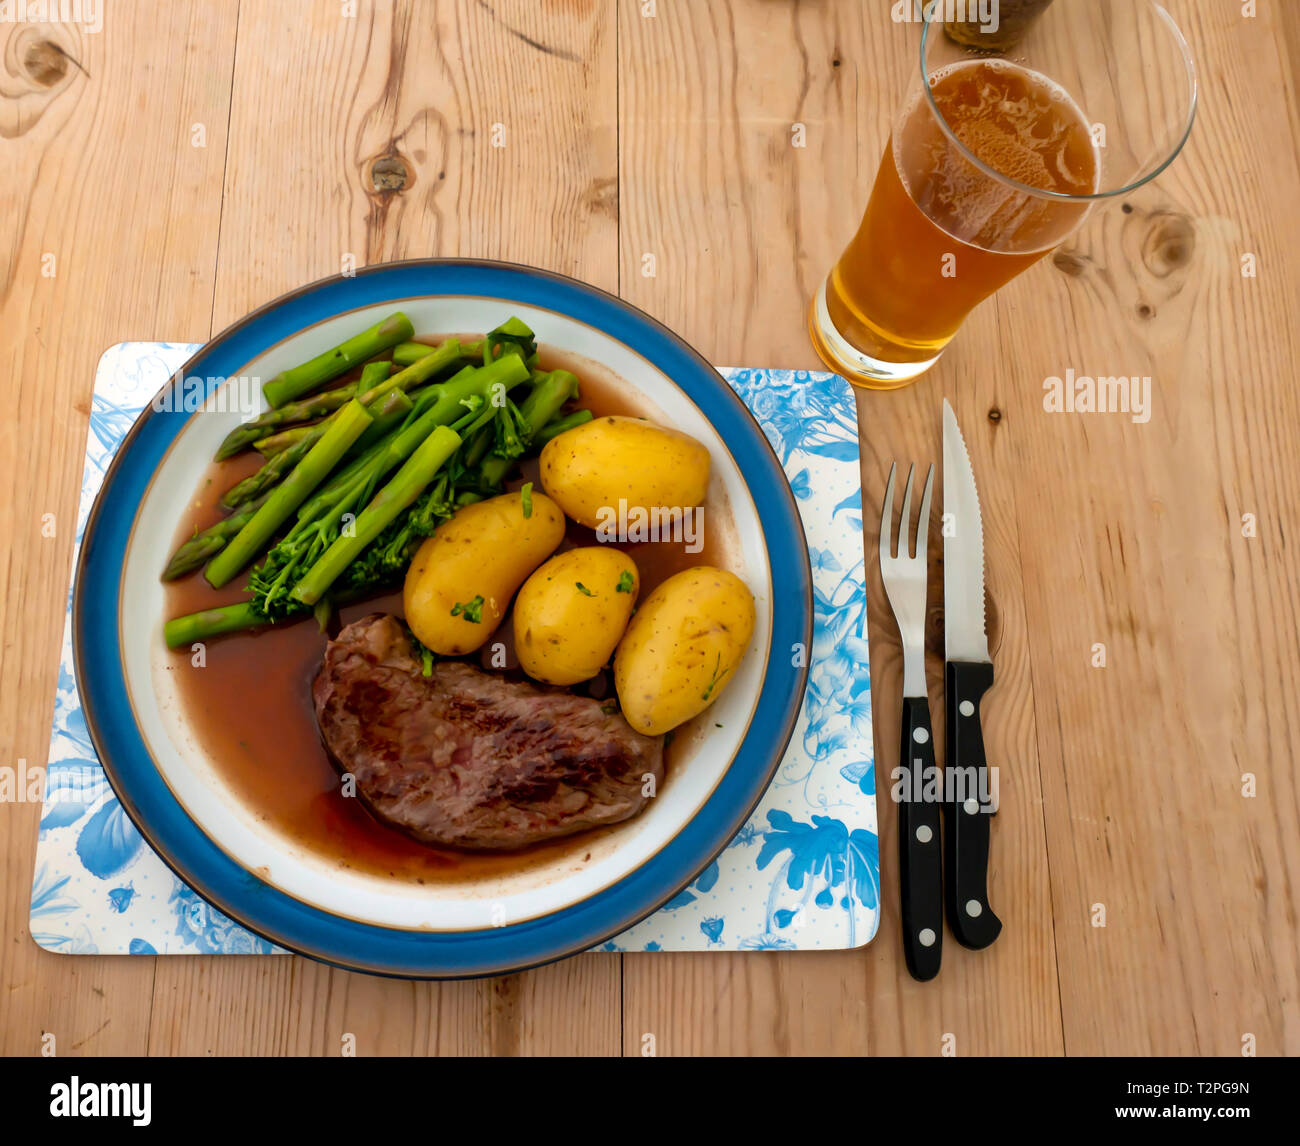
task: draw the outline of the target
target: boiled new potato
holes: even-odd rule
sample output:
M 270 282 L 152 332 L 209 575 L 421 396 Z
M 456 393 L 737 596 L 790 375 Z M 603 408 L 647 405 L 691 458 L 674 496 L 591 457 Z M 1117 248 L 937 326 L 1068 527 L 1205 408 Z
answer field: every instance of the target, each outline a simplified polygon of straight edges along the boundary
M 663 734 L 699 714 L 717 700 L 730 681 L 752 638 L 755 621 L 755 601 L 748 587 L 734 573 L 702 565 L 679 573 L 662 582 L 646 599 L 633 618 L 617 650 L 614 663 L 615 682 L 623 714 L 635 731 L 652 736 Z
M 516 589 L 559 544 L 565 533 L 565 518 L 557 505 L 547 496 L 532 491 L 527 498 L 519 491 L 463 506 L 418 548 L 405 579 L 403 599 L 406 620 L 415 636 L 435 654 L 450 656 L 464 655 L 483 646 L 498 626 Z
M 574 684 L 594 678 L 608 662 L 629 623 L 640 587 L 638 569 L 630 557 L 606 545 L 572 549 L 550 559 L 531 575 L 520 590 L 513 610 L 514 646 L 521 668 L 534 679 L 557 686 Z
M 687 435 L 633 417 L 605 416 L 570 430 L 549 441 L 540 455 L 540 476 L 543 487 L 569 517 L 591 528 L 599 528 L 615 518 L 622 500 L 628 509 L 665 507 L 682 510 L 703 504 L 708 485 L 711 461 L 706 447 Z

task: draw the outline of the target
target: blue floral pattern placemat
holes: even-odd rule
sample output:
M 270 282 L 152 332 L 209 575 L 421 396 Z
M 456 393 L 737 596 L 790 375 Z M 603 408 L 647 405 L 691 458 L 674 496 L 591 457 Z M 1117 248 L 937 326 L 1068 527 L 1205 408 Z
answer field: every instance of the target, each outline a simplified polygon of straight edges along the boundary
M 791 743 L 772 784 L 752 818 L 708 870 L 658 912 L 600 948 L 609 951 L 779 949 L 841 949 L 862 946 L 874 936 L 879 921 L 879 872 L 856 406 L 851 387 L 836 374 L 725 368 L 721 373 L 754 412 L 786 469 L 802 515 L 812 562 L 815 616 L 808 691 Z M 73 677 L 69 591 L 29 917 L 31 934 L 43 948 L 67 954 L 268 954 L 281 949 L 247 931 L 202 900 L 145 845 L 110 788 L 90 742 Z M 104 354 L 96 377 L 76 534 L 79 549 L 87 516 L 112 456 L 141 409 L 198 347 L 180 343 L 121 343 Z

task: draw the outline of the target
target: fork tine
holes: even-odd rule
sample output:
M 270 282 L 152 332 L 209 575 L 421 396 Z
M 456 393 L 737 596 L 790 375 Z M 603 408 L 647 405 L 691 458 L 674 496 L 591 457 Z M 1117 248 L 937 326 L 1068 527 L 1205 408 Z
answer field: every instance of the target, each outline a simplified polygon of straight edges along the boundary
M 895 479 L 897 464 L 892 462 L 883 502 L 879 546 L 879 554 L 882 565 L 892 558 L 892 525 Z
M 926 556 L 927 550 L 931 508 L 931 497 L 935 468 L 932 462 L 928 472 L 923 494 L 917 528 L 916 547 L 916 553 L 923 558 Z
M 901 560 L 913 556 L 910 548 L 909 541 L 911 535 L 910 514 L 914 474 L 915 465 L 909 465 L 909 471 L 905 488 L 899 531 L 899 540 L 898 555 Z

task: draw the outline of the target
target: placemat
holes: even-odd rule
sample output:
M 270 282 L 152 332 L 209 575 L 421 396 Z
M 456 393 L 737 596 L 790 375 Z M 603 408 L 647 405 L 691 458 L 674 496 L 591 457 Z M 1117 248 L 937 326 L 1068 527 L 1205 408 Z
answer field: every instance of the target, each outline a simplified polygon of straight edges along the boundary
M 754 413 L 785 468 L 800 509 L 811 556 L 815 615 L 807 694 L 790 745 L 772 784 L 752 818 L 708 869 L 658 912 L 599 948 L 608 951 L 799 949 L 841 949 L 863 946 L 875 935 L 879 917 L 879 872 L 856 406 L 850 385 L 838 376 L 820 372 L 734 368 L 719 371 Z M 67 954 L 270 954 L 282 949 L 247 931 L 202 900 L 145 845 L 107 783 L 88 735 L 73 675 L 69 591 L 29 915 L 31 935 L 44 949 Z M 200 347 L 188 344 L 131 342 L 110 347 L 101 360 L 95 381 L 76 534 L 78 550 L 89 511 L 111 458 L 136 417 L 167 379 Z

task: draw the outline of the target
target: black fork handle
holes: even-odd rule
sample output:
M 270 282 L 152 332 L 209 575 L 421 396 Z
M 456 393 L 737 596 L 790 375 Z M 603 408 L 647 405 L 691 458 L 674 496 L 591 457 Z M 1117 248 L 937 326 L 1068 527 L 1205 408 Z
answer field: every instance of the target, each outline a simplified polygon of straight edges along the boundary
M 940 826 L 941 806 L 928 701 L 927 697 L 903 697 L 899 763 L 903 771 L 903 787 L 898 804 L 899 861 L 903 947 L 908 970 L 915 979 L 928 982 L 940 969 L 943 931 L 942 854 Z

